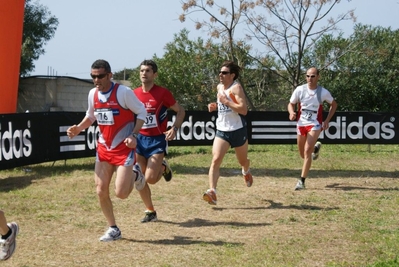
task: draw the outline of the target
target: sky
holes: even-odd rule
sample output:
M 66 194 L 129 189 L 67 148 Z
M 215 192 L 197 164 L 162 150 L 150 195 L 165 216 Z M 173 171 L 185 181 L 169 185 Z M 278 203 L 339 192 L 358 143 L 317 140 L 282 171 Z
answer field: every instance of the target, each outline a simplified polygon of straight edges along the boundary
M 184 24 L 179 21 L 179 16 L 182 12 L 180 0 L 115 0 L 111 1 L 97 0 L 34 0 L 47 7 L 51 14 L 58 18 L 59 24 L 54 36 L 44 47 L 46 52 L 35 63 L 35 70 L 29 75 L 46 75 L 69 76 L 85 79 L 89 78 L 91 64 L 97 59 L 104 59 L 109 61 L 113 72 L 121 71 L 125 68 L 136 68 L 142 60 L 151 58 L 155 53 L 158 57 L 162 57 L 166 43 L 173 41 L 174 35 L 186 28 L 189 32 L 189 39 L 200 37 L 208 39 L 206 32 L 196 29 L 192 20 L 205 18 L 205 13 L 192 13 Z M 394 30 L 399 29 L 399 21 L 397 17 L 399 13 L 399 0 L 350 0 L 352 1 L 341 0 L 341 3 L 335 6 L 331 15 L 337 15 L 354 8 L 358 23 L 376 26 L 389 27 Z M 340 22 L 339 27 L 346 33 L 353 33 L 353 22 Z M 244 37 L 244 32 L 236 32 L 237 37 Z M 230 2 L 226 0 L 214 0 L 222 4 Z

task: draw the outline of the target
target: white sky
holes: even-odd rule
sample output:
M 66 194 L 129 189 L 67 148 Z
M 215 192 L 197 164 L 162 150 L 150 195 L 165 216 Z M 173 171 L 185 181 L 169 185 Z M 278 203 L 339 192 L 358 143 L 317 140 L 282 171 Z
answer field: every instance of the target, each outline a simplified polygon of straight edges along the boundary
M 87 0 L 36 0 L 47 7 L 51 13 L 59 19 L 59 25 L 54 37 L 45 46 L 46 53 L 35 62 L 36 69 L 30 75 L 43 75 L 52 74 L 62 76 L 71 76 L 79 78 L 89 78 L 91 64 L 97 59 L 105 59 L 110 62 L 113 72 L 119 71 L 125 68 L 136 68 L 142 60 L 150 58 L 155 54 L 160 57 L 164 54 L 164 45 L 173 40 L 173 35 L 179 33 L 181 29 L 186 28 L 190 31 L 189 38 L 194 39 L 200 36 L 207 40 L 208 36 L 204 32 L 195 30 L 194 25 L 188 18 L 184 24 L 177 19 L 182 12 L 180 0 L 117 0 L 109 1 Z M 399 29 L 399 21 L 397 17 L 399 13 L 399 0 L 350 0 L 352 1 L 343 0 L 335 7 L 332 14 L 339 14 L 354 8 L 358 23 L 369 24 L 376 26 L 390 27 L 394 30 Z M 353 33 L 353 23 L 343 22 L 338 26 L 346 33 Z M 195 13 L 190 16 L 192 20 L 205 15 L 201 13 Z M 230 3 L 226 0 L 215 0 L 221 3 Z M 236 32 L 237 37 L 243 37 L 244 33 L 240 36 L 240 32 Z

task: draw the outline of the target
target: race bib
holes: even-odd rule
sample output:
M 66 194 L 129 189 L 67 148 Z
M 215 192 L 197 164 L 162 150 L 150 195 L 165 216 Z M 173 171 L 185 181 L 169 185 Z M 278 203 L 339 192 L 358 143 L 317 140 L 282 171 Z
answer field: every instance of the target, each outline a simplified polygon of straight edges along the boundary
M 157 122 L 155 114 L 147 114 L 146 119 L 142 127 L 142 128 L 146 129 L 151 128 L 156 128 L 158 126 L 157 123 Z
M 313 121 L 317 120 L 317 112 L 309 110 L 302 110 L 301 113 L 301 119 L 304 120 L 309 121 Z
M 114 120 L 113 113 L 111 109 L 96 109 L 94 112 L 94 114 L 97 120 L 97 124 L 100 125 L 112 125 L 114 124 Z

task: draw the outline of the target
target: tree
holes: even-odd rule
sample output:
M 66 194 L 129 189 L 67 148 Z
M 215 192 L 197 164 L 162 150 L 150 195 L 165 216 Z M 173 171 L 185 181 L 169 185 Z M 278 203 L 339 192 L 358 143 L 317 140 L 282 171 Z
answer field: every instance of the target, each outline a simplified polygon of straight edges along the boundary
M 215 101 L 216 96 L 216 87 L 219 82 L 218 73 L 222 62 L 230 56 L 225 53 L 226 49 L 220 44 L 215 44 L 210 40 L 204 41 L 201 37 L 191 41 L 188 36 L 188 31 L 185 29 L 174 36 L 173 41 L 165 45 L 165 53 L 163 57 L 152 56 L 157 63 L 159 71 L 156 83 L 161 85 L 171 90 L 174 94 L 179 102 L 188 110 L 207 110 L 207 103 Z M 273 74 L 259 66 L 252 58 L 246 58 L 247 52 L 245 43 L 242 43 L 240 47 L 237 47 L 237 54 L 245 64 L 257 66 L 252 69 L 243 69 L 240 80 L 248 86 L 250 98 L 256 99 L 255 108 L 259 108 L 264 110 L 276 106 L 281 96 L 276 97 L 272 97 L 274 88 L 278 88 L 277 83 L 273 78 Z M 125 71 L 130 74 L 130 79 L 133 89 L 141 84 L 139 76 L 139 68 Z M 122 74 L 119 72 L 113 76 L 118 77 Z
M 268 1 L 259 1 L 254 5 L 246 3 L 247 7 L 245 14 L 248 27 L 251 33 L 248 37 L 254 38 L 264 46 L 266 54 L 271 53 L 277 58 L 280 64 L 279 69 L 285 70 L 288 75 L 283 76 L 293 89 L 298 86 L 303 80 L 302 75 L 306 68 L 311 66 L 303 66 L 303 57 L 323 35 L 339 30 L 338 23 L 344 20 L 355 19 L 353 10 L 340 14 L 334 18 L 329 18 L 329 13 L 333 10 L 334 6 L 340 2 L 339 0 L 319 0 L 311 1 L 307 0 L 293 1 L 286 0 L 276 1 L 266 0 Z M 258 12 L 259 8 L 267 11 L 263 13 Z M 277 21 L 275 24 L 273 20 Z
M 220 59 L 226 57 L 219 45 L 215 45 L 210 41 L 204 41 L 201 37 L 194 41 L 189 39 L 187 30 L 183 29 L 179 34 L 175 34 L 173 41 L 165 44 L 165 55 L 161 58 L 154 55 L 153 59 L 157 64 L 159 69 L 156 83 L 171 90 L 179 102 L 187 109 L 191 110 L 206 109 L 208 103 L 215 98 L 216 94 L 217 76 L 219 69 Z M 130 79 L 133 88 L 141 84 L 139 77 L 139 68 L 136 68 L 131 75 Z
M 198 30 L 204 27 L 208 28 L 209 34 L 212 38 L 221 38 L 226 46 L 228 55 L 230 60 L 237 62 L 234 46 L 234 33 L 236 28 L 240 21 L 241 13 L 240 7 L 237 8 L 234 4 L 234 1 L 232 1 L 229 9 L 225 7 L 220 6 L 216 4 L 212 0 L 208 0 L 204 5 L 204 1 L 198 1 L 201 3 L 197 4 L 197 1 L 190 0 L 183 3 L 182 10 L 183 8 L 184 13 L 180 15 L 179 20 L 183 23 L 186 19 L 186 14 L 192 14 L 190 13 L 201 11 L 207 13 L 210 17 L 210 21 L 205 21 L 205 20 L 201 22 L 198 20 L 195 21 L 197 31 Z M 215 5 L 219 10 L 220 16 L 215 15 L 208 9 Z M 242 3 L 242 0 L 238 1 Z
M 200 29 L 204 27 L 208 28 L 210 37 L 222 39 L 222 45 L 225 49 L 229 59 L 235 62 L 244 70 L 246 66 L 239 56 L 240 52 L 247 50 L 244 57 L 248 57 L 248 51 L 252 47 L 247 47 L 243 50 L 241 49 L 243 41 L 239 40 L 235 40 L 234 33 L 240 21 L 242 10 L 242 4 L 236 6 L 233 0 L 231 0 L 229 8 L 222 6 L 216 4 L 213 0 L 209 0 L 205 3 L 201 0 L 199 4 L 194 0 L 190 0 L 183 2 L 182 8 L 184 12 L 179 18 L 182 23 L 186 20 L 186 14 L 190 14 L 193 12 L 201 11 L 207 13 L 210 17 L 210 21 L 196 21 L 196 30 Z M 247 91 L 243 83 L 241 83 L 249 105 L 252 110 L 256 110 L 251 99 L 248 95 Z M 215 6 L 219 9 L 219 16 L 211 12 L 209 9 Z M 243 3 L 243 0 L 238 0 L 239 3 Z
M 20 74 L 22 77 L 28 74 L 35 69 L 34 61 L 38 59 L 41 55 L 45 53 L 44 46 L 54 35 L 58 25 L 58 20 L 55 16 L 51 16 L 51 14 L 45 6 L 41 5 L 37 2 L 32 4 L 30 0 L 25 0 L 25 9 L 23 29 L 22 49 L 21 53 Z
M 321 81 L 325 87 L 330 89 L 336 98 L 341 110 L 348 111 L 366 111 L 377 112 L 398 111 L 397 99 L 399 99 L 399 48 L 398 44 L 399 38 L 399 30 L 394 31 L 389 28 L 375 27 L 368 25 L 357 24 L 354 29 L 354 34 L 348 38 L 344 38 L 341 36 L 335 37 L 331 35 L 325 35 L 316 43 L 312 58 L 329 66 L 323 72 Z M 337 57 L 333 64 L 327 64 L 331 61 L 331 57 Z
M 118 71 L 113 73 L 113 79 L 116 80 L 130 80 L 132 76 L 133 74 L 134 76 L 134 69 L 126 68 L 124 70 Z
M 266 68 L 275 67 L 276 73 L 289 84 L 291 90 L 301 83 L 302 75 L 305 70 L 302 64 L 303 55 L 312 48 L 315 42 L 325 34 L 338 30 L 337 25 L 340 21 L 351 19 L 355 20 L 353 9 L 334 18 L 327 17 L 335 5 L 339 3 L 339 0 L 317 0 L 313 1 L 305 0 L 294 1 L 288 0 L 263 0 L 254 2 L 245 0 L 231 0 L 228 9 L 224 6 L 216 5 L 214 0 L 201 1 L 191 0 L 185 0 L 182 7 L 183 13 L 180 17 L 180 21 L 185 21 L 187 16 L 197 12 L 204 12 L 210 16 L 210 21 L 196 21 L 197 30 L 207 25 L 209 35 L 216 37 L 228 35 L 228 42 L 232 43 L 237 42 L 232 34 L 237 25 L 241 22 L 246 22 L 248 32 L 245 36 L 251 40 L 255 40 L 263 46 L 263 52 L 250 55 L 257 60 L 261 66 L 264 61 L 270 63 L 268 59 L 277 59 L 276 64 L 265 65 Z M 215 8 L 224 19 L 216 15 Z M 222 42 L 226 42 L 226 38 L 222 38 Z M 325 26 L 318 26 L 323 22 Z

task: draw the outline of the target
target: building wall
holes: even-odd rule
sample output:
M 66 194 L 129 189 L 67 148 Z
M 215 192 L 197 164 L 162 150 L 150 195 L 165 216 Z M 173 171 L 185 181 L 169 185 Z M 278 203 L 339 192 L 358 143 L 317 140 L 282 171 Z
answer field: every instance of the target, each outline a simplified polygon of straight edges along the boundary
M 19 82 L 19 88 L 17 108 L 17 113 L 32 112 L 64 111 L 73 112 L 81 112 L 87 110 L 87 99 L 90 89 L 93 88 L 93 84 L 92 80 L 84 80 L 71 77 L 45 76 L 31 76 L 33 77 L 21 78 Z M 125 81 L 122 82 L 116 81 L 129 86 Z

